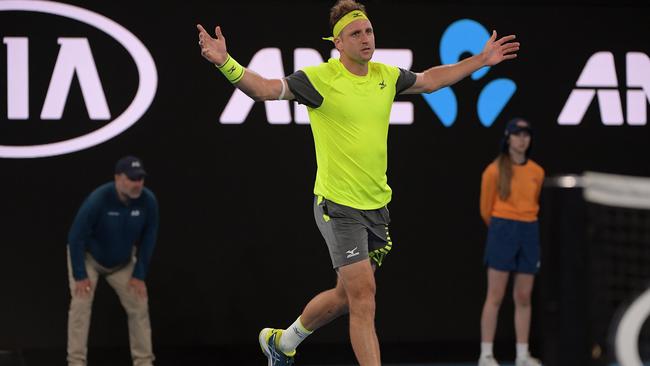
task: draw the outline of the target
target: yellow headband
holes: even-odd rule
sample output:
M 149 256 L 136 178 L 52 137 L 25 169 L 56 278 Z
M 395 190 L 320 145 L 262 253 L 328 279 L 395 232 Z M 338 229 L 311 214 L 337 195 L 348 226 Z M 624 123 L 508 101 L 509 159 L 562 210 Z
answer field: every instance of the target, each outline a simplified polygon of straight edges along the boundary
M 368 19 L 364 12 L 357 10 L 353 10 L 345 15 L 334 25 L 333 32 L 333 36 L 321 38 L 324 40 L 328 40 L 333 41 L 335 37 L 338 37 L 341 31 L 348 25 L 352 22 L 356 20 L 363 19 Z

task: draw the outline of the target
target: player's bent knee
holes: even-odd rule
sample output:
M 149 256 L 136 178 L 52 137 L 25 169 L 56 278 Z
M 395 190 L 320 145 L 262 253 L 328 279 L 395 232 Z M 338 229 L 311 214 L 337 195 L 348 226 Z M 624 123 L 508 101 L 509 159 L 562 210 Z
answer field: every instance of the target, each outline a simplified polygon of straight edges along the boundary
M 357 313 L 370 314 L 374 314 L 376 306 L 374 296 L 368 296 L 366 297 L 362 297 L 351 299 L 349 306 L 349 311 L 351 315 Z

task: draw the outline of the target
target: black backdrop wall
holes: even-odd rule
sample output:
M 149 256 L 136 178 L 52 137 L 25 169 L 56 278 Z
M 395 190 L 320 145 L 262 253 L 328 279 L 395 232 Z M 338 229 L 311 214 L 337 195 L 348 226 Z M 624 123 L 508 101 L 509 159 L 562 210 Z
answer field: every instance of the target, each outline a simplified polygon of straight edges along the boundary
M 245 66 L 263 48 L 279 48 L 286 74 L 294 71 L 294 49 L 313 48 L 326 60 L 332 46 L 319 38 L 326 35 L 329 1 L 235 2 L 73 2 L 69 3 L 100 14 L 122 25 L 145 45 L 155 61 L 158 83 L 152 104 L 133 126 L 107 141 L 80 151 L 55 156 L 0 159 L 4 195 L 0 255 L 0 346 L 30 348 L 64 346 L 68 296 L 65 257 L 66 233 L 80 203 L 93 188 L 112 178 L 113 163 L 126 153 L 141 156 L 150 174 L 145 183 L 157 194 L 161 209 L 160 236 L 148 279 L 155 342 L 159 345 L 208 345 L 252 342 L 261 326 L 283 326 L 293 321 L 311 295 L 336 283 L 326 249 L 313 221 L 311 207 L 315 163 L 310 126 L 293 122 L 281 125 L 268 123 L 264 103 L 256 104 L 243 124 L 223 124 L 218 121 L 234 90 L 198 52 L 196 22 L 211 30 L 221 24 L 230 52 Z M 480 5 L 406 1 L 398 2 L 367 2 L 379 49 L 411 49 L 414 72 L 440 63 L 440 40 L 446 28 L 459 19 L 471 19 L 502 35 L 514 33 L 522 44 L 518 59 L 495 67 L 479 80 L 466 79 L 453 87 L 459 105 L 456 121 L 447 128 L 421 96 L 399 96 L 398 101 L 412 103 L 413 123 L 390 127 L 388 180 L 395 192 L 390 206 L 395 247 L 379 274 L 377 327 L 383 342 L 477 341 L 479 337 L 479 318 L 485 287 L 481 260 L 485 230 L 477 214 L 481 171 L 494 158 L 505 121 L 514 116 L 525 116 L 535 125 L 534 159 L 544 166 L 548 175 L 591 170 L 649 176 L 648 157 L 650 130 L 644 123 L 634 126 L 627 122 L 628 90 L 650 94 L 650 41 L 650 10 L 647 5 L 548 4 L 518 5 L 499 3 Z M 65 140 L 104 127 L 128 108 L 141 81 L 131 55 L 118 41 L 91 25 L 56 15 L 26 11 L 0 11 L 0 35 L 6 40 L 0 49 L 0 69 L 9 68 L 10 46 L 6 37 L 29 39 L 29 116 L 25 119 L 9 118 L 9 73 L 0 72 L 0 146 L 24 146 Z M 59 37 L 87 38 L 112 117 L 106 120 L 90 120 L 78 76 L 74 77 L 61 119 L 40 119 L 60 47 Z M 99 346 L 125 345 L 127 341 L 121 309 L 111 291 L 99 290 L 95 306 L 91 344 Z M 617 110 L 610 97 L 594 98 L 578 125 L 561 125 L 557 120 L 573 89 L 619 91 L 623 124 L 605 126 L 601 109 Z M 516 90 L 490 128 L 480 123 L 476 106 L 479 95 L 487 83 L 500 77 L 514 81 Z M 599 51 L 612 54 L 615 70 L 607 60 L 596 64 L 599 75 L 616 74 L 614 82 L 576 84 L 588 60 Z M 315 334 L 312 343 L 341 342 L 347 326 L 341 321 Z M 498 339 L 513 340 L 510 315 L 504 313 Z M 627 54 L 634 53 L 642 60 L 632 73 Z

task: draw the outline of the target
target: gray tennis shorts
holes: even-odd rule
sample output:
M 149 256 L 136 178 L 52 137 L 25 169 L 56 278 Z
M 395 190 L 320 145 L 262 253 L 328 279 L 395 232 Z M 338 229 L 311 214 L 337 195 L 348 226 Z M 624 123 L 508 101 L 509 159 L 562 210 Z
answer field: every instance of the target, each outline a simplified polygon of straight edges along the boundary
M 388 208 L 385 206 L 381 208 L 372 210 L 361 210 L 335 203 L 317 195 L 314 200 L 314 214 L 317 225 L 327 244 L 334 269 L 370 258 L 376 263 L 379 267 L 392 247 L 392 243 L 388 228 L 390 220 Z

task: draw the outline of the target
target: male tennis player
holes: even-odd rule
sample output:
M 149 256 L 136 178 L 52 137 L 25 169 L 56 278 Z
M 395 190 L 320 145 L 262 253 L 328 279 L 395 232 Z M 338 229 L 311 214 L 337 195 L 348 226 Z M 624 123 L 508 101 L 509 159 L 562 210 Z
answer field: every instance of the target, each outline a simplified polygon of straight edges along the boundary
M 491 66 L 515 57 L 519 46 L 512 35 L 497 40 L 495 31 L 481 53 L 454 64 L 435 67 L 418 73 L 371 61 L 375 48 L 373 28 L 363 5 L 353 0 L 339 0 L 330 10 L 330 24 L 334 32 L 329 38 L 340 53 L 340 59 L 331 59 L 319 65 L 305 68 L 281 79 L 267 79 L 241 66 L 227 51 L 225 38 L 217 25 L 214 39 L 201 25 L 197 25 L 202 56 L 215 65 L 231 83 L 255 100 L 295 100 L 307 106 L 316 148 L 317 170 L 314 192 L 314 209 L 315 219 L 328 247 L 333 266 L 338 276 L 336 287 L 318 294 L 306 306 L 296 321 L 286 329 L 263 328 L 259 336 L 260 344 L 271 366 L 292 364 L 297 345 L 315 330 L 344 314 L 349 313 L 350 338 L 358 363 L 363 366 L 380 366 L 380 351 L 374 325 L 375 309 L 375 267 L 380 265 L 393 245 L 388 231 L 389 217 L 387 205 L 391 199 L 391 189 L 387 183 L 387 139 L 390 112 L 395 95 L 402 93 L 428 93 L 455 83 L 483 66 Z

